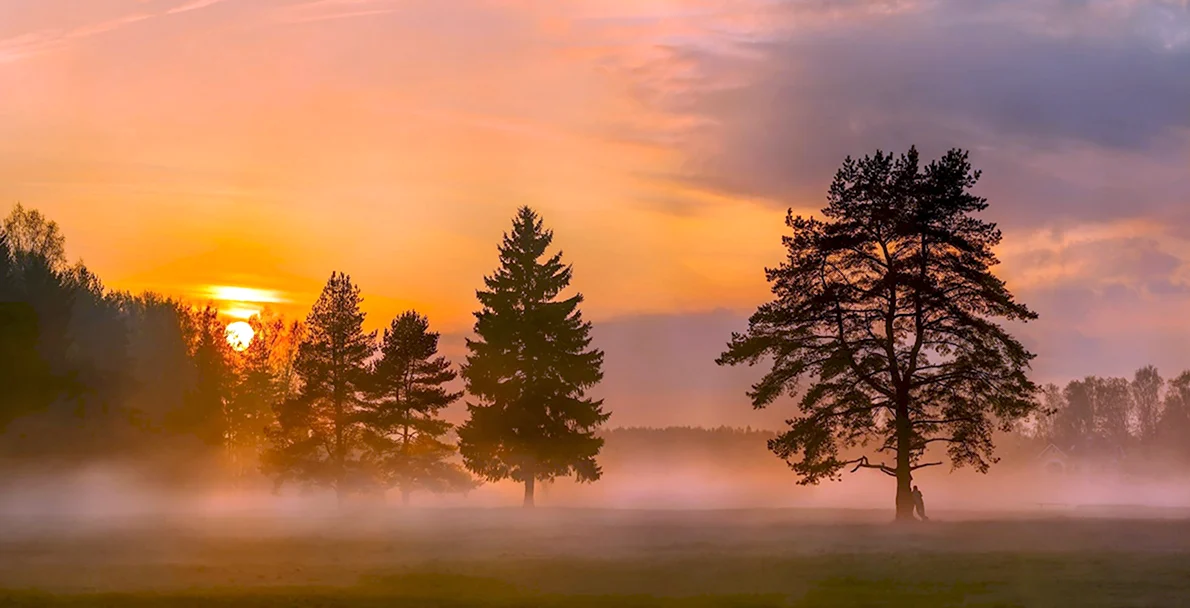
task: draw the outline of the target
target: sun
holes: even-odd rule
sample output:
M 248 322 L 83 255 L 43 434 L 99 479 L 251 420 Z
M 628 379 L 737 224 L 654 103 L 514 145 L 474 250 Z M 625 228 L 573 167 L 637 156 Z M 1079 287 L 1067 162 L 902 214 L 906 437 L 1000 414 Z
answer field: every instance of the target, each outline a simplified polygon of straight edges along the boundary
M 241 352 L 247 349 L 251 344 L 255 334 L 255 331 L 249 323 L 242 321 L 238 321 L 229 324 L 226 329 L 226 338 L 234 351 Z

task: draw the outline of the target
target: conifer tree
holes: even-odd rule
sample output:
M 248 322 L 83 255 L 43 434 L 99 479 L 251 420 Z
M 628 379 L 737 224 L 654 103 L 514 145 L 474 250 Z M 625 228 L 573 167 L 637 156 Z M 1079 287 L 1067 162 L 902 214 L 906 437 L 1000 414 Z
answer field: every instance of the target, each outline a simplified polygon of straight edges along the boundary
M 470 419 L 459 429 L 460 449 L 468 469 L 487 480 L 496 481 L 510 478 L 525 485 L 524 505 L 533 507 L 535 482 L 573 474 L 581 482 L 597 481 L 602 471 L 595 460 L 604 442 L 594 431 L 611 416 L 603 410 L 602 401 L 586 397 L 584 393 L 602 379 L 603 352 L 590 347 L 590 323 L 584 321 L 577 306 L 583 301 L 581 294 L 558 300 L 572 279 L 572 267 L 563 264 L 561 251 L 542 260 L 554 237 L 534 211 L 522 206 L 499 249 L 500 267 L 484 281 L 487 289 L 476 292 L 483 309 L 476 313 L 475 339 L 466 341 L 470 352 L 463 373 L 468 392 L 476 401 L 468 404 Z
M 408 311 L 396 318 L 384 332 L 380 348 L 381 356 L 372 367 L 369 397 L 362 415 L 366 438 L 382 484 L 400 490 L 403 505 L 408 505 L 411 492 L 422 490 L 434 492 L 465 491 L 475 486 L 472 479 L 461 466 L 449 460 L 458 449 L 444 439 L 454 426 L 439 417 L 441 410 L 462 397 L 462 392 L 450 392 L 445 385 L 458 377 L 447 358 L 438 354 L 439 333 L 429 331 L 428 319 L 414 311 Z
M 209 304 L 191 312 L 187 329 L 190 355 L 194 371 L 194 382 L 184 398 L 182 407 L 171 413 L 169 420 L 170 428 L 176 432 L 195 436 L 209 447 L 224 447 L 226 441 L 227 423 L 225 410 L 234 381 L 231 365 L 231 349 L 226 337 L 226 328 L 213 304 Z
M 333 488 L 341 505 L 351 488 L 361 488 L 360 459 L 363 451 L 360 417 L 364 384 L 368 374 L 368 360 L 374 350 L 375 332 L 365 333 L 363 329 L 365 314 L 361 309 L 362 296 L 347 274 L 333 273 L 308 317 L 303 341 L 299 347 L 294 369 L 300 386 L 295 396 L 279 404 L 276 410 L 277 423 L 270 431 L 272 446 L 263 459 L 263 468 L 280 483 L 292 480 L 308 485 Z
M 7 423 L 25 413 L 47 406 L 57 392 L 57 383 L 38 349 L 39 337 L 38 317 L 32 306 L 16 300 L 19 292 L 14 255 L 10 247 L 7 232 L 0 232 L 0 430 L 4 429 Z
M 264 433 L 272 417 L 272 408 L 279 400 L 281 393 L 280 369 L 276 357 L 284 339 L 285 321 L 278 317 L 263 318 L 259 315 L 247 320 L 254 332 L 252 340 L 242 352 L 238 353 L 235 379 L 226 408 L 226 443 L 229 456 L 236 478 L 243 477 L 247 472 L 247 463 L 257 462 L 264 439 Z
M 929 445 L 943 446 L 954 467 L 968 465 L 984 473 L 994 460 L 993 432 L 1007 429 L 1037 409 L 1035 384 L 1027 377 L 1033 355 L 999 324 L 1000 320 L 1026 322 L 1037 315 L 1016 299 L 993 270 L 1001 234 L 995 225 L 976 216 L 988 206 L 986 200 L 971 193 L 981 174 L 971 166 L 966 152 L 953 150 L 922 168 L 915 147 L 899 157 L 880 152 L 857 161 L 848 157 L 834 179 L 821 219 L 787 215 L 792 234 L 783 238 L 788 257 L 779 267 L 765 270 L 775 298 L 757 309 L 745 333 L 735 334 L 718 363 L 726 365 L 767 363 L 771 370 L 748 392 L 755 408 L 766 407 L 781 395 L 800 392 L 800 414 L 769 447 L 809 484 L 837 477 L 842 470 L 875 469 L 896 479 L 897 519 L 913 520 L 912 473 L 944 461 L 923 462 Z M 888 454 L 893 462 L 871 462 L 861 449 L 873 442 L 874 452 Z M 809 385 L 799 392 L 799 380 Z

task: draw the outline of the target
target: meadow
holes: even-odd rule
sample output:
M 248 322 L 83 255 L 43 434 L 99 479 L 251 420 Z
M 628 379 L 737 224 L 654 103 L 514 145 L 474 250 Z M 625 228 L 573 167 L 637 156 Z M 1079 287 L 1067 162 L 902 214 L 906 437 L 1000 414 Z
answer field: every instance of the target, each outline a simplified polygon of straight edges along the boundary
M 893 525 L 884 511 L 790 509 L 710 511 L 414 509 L 280 517 L 264 513 L 213 517 L 9 518 L 0 529 L 0 605 L 95 606 L 658 606 L 783 606 L 806 607 L 863 606 L 1181 606 L 1190 587 L 1190 521 L 1182 511 L 1083 511 L 1008 513 L 941 512 L 929 523 Z

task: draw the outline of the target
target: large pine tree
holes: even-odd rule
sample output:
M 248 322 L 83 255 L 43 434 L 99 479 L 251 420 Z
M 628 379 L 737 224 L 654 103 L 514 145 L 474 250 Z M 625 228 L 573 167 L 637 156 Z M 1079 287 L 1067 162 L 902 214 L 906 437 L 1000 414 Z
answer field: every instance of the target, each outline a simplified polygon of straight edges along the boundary
M 976 215 L 987 207 L 987 200 L 970 193 L 981 175 L 971 165 L 965 152 L 955 149 L 922 168 L 915 148 L 897 158 L 880 152 L 857 161 L 848 157 L 834 179 L 821 219 L 786 216 L 792 235 L 783 238 L 788 257 L 779 267 L 766 270 L 775 298 L 755 311 L 746 333 L 734 335 L 719 364 L 766 363 L 772 368 L 748 393 L 755 407 L 765 407 L 783 394 L 798 392 L 800 380 L 808 384 L 801 393 L 800 414 L 769 447 L 809 484 L 835 477 L 844 469 L 875 469 L 896 478 L 897 519 L 913 519 L 912 472 L 944 461 L 923 462 L 929 445 L 943 446 L 954 466 L 970 465 L 983 473 L 993 461 L 993 430 L 1007 428 L 1036 409 L 1036 386 L 1027 378 L 1032 354 L 997 322 L 1003 320 L 1024 322 L 1036 318 L 993 273 L 1001 231 Z M 875 454 L 890 454 L 893 462 L 871 462 L 860 448 L 875 441 Z
M 439 416 L 441 410 L 462 397 L 462 393 L 449 391 L 446 385 L 458 377 L 447 358 L 438 354 L 439 333 L 429 331 L 428 319 L 413 310 L 398 316 L 385 331 L 381 345 L 381 358 L 373 364 L 368 403 L 364 407 L 362 417 L 366 439 L 382 482 L 387 487 L 395 487 L 401 492 L 402 504 L 408 505 L 411 492 L 422 490 L 435 492 L 464 491 L 474 487 L 472 479 L 460 465 L 449 460 L 458 449 L 444 439 L 453 426 Z
M 475 339 L 466 341 L 470 352 L 463 373 L 468 391 L 477 401 L 468 405 L 470 419 L 459 429 L 460 447 L 467 468 L 488 481 L 512 479 L 525 485 L 524 505 L 533 507 L 535 482 L 573 474 L 581 482 L 596 481 L 602 473 L 595 459 L 604 441 L 595 434 L 597 427 L 608 419 L 600 401 L 587 398 L 584 393 L 602 379 L 603 352 L 590 347 L 590 323 L 584 321 L 577 306 L 584 300 L 580 293 L 561 300 L 558 295 L 571 283 L 572 267 L 563 264 L 561 251 L 542 260 L 554 237 L 534 211 L 523 206 L 514 219 L 512 231 L 505 234 L 499 250 L 500 266 L 485 282 L 487 289 L 476 292 L 483 309 L 476 313 Z
M 374 350 L 375 332 L 367 333 L 363 330 L 365 314 L 361 309 L 362 296 L 347 274 L 333 273 L 307 319 L 304 339 L 299 347 L 294 369 L 300 385 L 296 395 L 279 404 L 276 412 L 277 422 L 270 432 L 272 446 L 263 459 L 264 469 L 280 483 L 291 480 L 309 485 L 333 488 L 341 505 L 349 490 L 362 486 L 359 464 L 363 451 L 360 417 L 364 385 L 368 375 L 368 361 Z

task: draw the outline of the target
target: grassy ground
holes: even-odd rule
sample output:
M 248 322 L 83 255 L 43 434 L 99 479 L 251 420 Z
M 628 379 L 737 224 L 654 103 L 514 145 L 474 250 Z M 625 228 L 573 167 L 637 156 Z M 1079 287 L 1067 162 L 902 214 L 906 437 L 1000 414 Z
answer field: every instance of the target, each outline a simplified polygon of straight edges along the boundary
M 88 523 L 34 520 L 4 522 L 0 543 L 0 605 L 101 606 L 646 606 L 669 607 L 724 606 L 916 606 L 1179 606 L 1190 596 L 1190 519 L 995 518 L 943 513 L 927 525 L 893 526 L 881 514 L 761 511 L 679 513 L 541 510 L 529 517 L 514 511 L 413 512 L 376 518 L 338 517 L 285 520 L 259 517 Z

